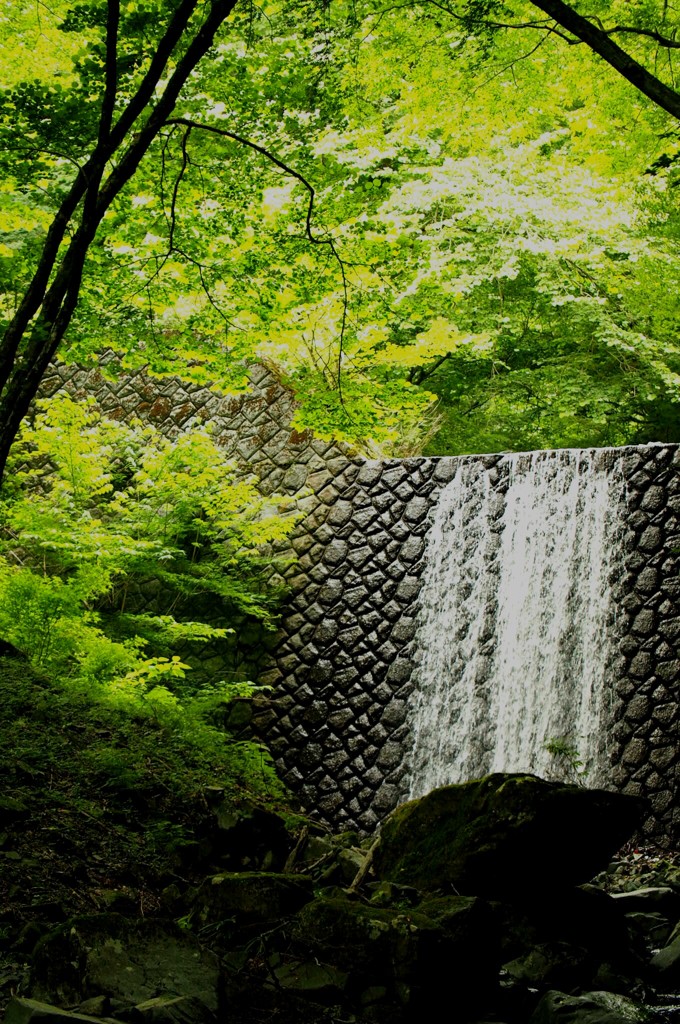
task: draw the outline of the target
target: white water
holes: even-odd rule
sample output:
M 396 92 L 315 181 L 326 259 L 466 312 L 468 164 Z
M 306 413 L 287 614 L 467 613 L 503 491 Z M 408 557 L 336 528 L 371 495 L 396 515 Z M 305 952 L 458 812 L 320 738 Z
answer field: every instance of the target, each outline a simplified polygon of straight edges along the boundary
M 412 715 L 411 796 L 421 795 L 434 787 L 481 776 L 490 771 L 530 771 L 543 776 L 556 774 L 557 760 L 544 746 L 556 737 L 576 749 L 587 773 L 587 785 L 605 785 L 607 780 L 605 718 L 612 691 L 611 667 L 615 645 L 613 629 L 616 612 L 611 586 L 622 573 L 623 546 L 619 504 L 623 488 L 618 459 L 607 459 L 607 452 L 569 450 L 505 456 L 493 473 L 506 484 L 495 491 L 490 473 L 478 460 L 462 460 L 452 481 L 443 489 L 428 535 L 415 646 L 417 663 Z

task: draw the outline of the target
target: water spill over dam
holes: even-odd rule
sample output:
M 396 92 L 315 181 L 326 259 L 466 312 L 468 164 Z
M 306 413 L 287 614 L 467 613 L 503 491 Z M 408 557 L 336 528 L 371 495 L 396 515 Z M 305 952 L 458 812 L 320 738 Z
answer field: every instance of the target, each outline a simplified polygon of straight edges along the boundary
M 608 783 L 607 728 L 614 692 L 613 665 L 617 647 L 616 623 L 625 558 L 621 506 L 625 489 L 619 461 L 604 451 L 565 451 L 508 455 L 491 468 L 479 460 L 460 460 L 454 477 L 440 493 L 427 536 L 414 655 L 416 665 L 412 716 L 411 795 L 419 795 L 439 785 L 478 777 L 490 771 L 531 771 L 545 776 L 556 770 L 555 756 L 545 746 L 554 739 L 577 751 L 586 768 L 588 785 Z

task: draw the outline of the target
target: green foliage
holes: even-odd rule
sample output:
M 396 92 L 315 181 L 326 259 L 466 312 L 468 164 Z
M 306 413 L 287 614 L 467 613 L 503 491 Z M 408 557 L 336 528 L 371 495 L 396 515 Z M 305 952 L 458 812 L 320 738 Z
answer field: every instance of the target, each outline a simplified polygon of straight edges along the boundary
M 229 621 L 245 615 L 271 627 L 277 592 L 266 584 L 275 564 L 260 553 L 263 546 L 284 538 L 295 517 L 281 514 L 284 499 L 263 499 L 252 480 L 239 477 L 203 428 L 186 431 L 171 443 L 153 427 L 119 423 L 102 417 L 92 405 L 60 397 L 42 403 L 33 425 L 26 426 L 13 450 L 12 488 L 4 491 L 0 572 L 0 630 L 5 638 L 30 656 L 34 663 L 66 675 L 102 681 L 120 678 L 172 683 L 183 678 L 185 667 L 172 651 L 178 643 L 221 639 L 234 630 Z M 198 621 L 187 613 L 202 609 L 210 614 L 211 622 Z M 154 612 L 138 603 L 151 587 Z
M 153 797 L 159 790 L 172 800 L 189 801 L 206 785 L 218 783 L 232 789 L 245 786 L 263 797 L 280 799 L 284 794 L 268 755 L 255 743 L 235 740 L 225 729 L 230 703 L 258 691 L 250 682 L 217 680 L 200 688 L 190 680 L 189 666 L 173 651 L 180 642 L 204 643 L 234 632 L 228 622 L 244 616 L 272 625 L 277 594 L 265 582 L 275 563 L 261 555 L 262 546 L 283 539 L 295 518 L 281 514 L 283 500 L 262 498 L 251 479 L 240 478 L 203 428 L 186 431 L 172 445 L 153 428 L 107 420 L 90 404 L 59 397 L 42 403 L 33 424 L 26 426 L 13 450 L 11 483 L 3 491 L 0 573 L 0 636 L 22 650 L 44 677 L 26 671 L 26 680 L 16 687 L 15 661 L 3 663 L 15 689 L 5 705 L 18 711 L 9 730 L 0 730 L 0 759 L 9 756 L 3 745 L 10 742 L 15 756 L 38 772 L 53 771 L 66 750 L 77 791 Z M 153 583 L 157 612 L 135 610 L 133 592 Z M 167 846 L 177 841 L 176 829 L 160 822 L 148 842 Z M 82 740 L 75 751 L 66 742 L 70 723 L 75 723 Z M 218 624 L 196 620 L 201 600 Z M 51 738 L 41 735 L 48 720 Z M 0 671 L 0 692 L 6 682 Z
M 104 820 L 134 861 L 168 854 L 189 841 L 205 786 L 220 786 L 235 799 L 245 793 L 269 803 L 285 800 L 285 792 L 274 771 L 269 754 L 256 744 L 234 740 L 224 729 L 210 724 L 205 715 L 205 695 L 170 700 L 170 693 L 155 697 L 135 680 L 116 686 L 88 681 L 64 681 L 47 674 L 34 672 L 20 658 L 1 658 L 0 663 L 0 765 L 6 785 L 19 793 L 29 779 L 32 809 L 50 801 L 65 813 L 74 811 L 89 820 Z M 220 687 L 219 700 L 232 699 L 228 686 Z
M 63 346 L 69 358 L 94 363 L 103 346 L 117 349 L 126 368 L 143 366 L 239 391 L 246 387 L 245 360 L 262 357 L 279 366 L 301 401 L 295 424 L 351 441 L 372 452 L 409 453 L 428 441 L 431 454 L 679 439 L 680 364 L 678 329 L 678 132 L 676 124 L 583 46 L 569 46 L 533 3 L 454 2 L 447 9 L 427 4 L 377 5 L 373 0 L 303 8 L 277 0 L 260 9 L 237 11 L 182 93 L 178 119 L 169 120 L 111 206 L 87 256 L 79 302 Z M 59 202 L 92 145 L 103 82 L 105 4 L 51 5 L 38 31 L 31 7 L 14 4 L 2 31 L 16 39 L 21 60 L 7 47 L 0 109 L 7 176 L 0 197 L 0 292 L 4 317 L 15 309 Z M 656 60 L 659 39 L 674 39 L 676 14 L 660 2 L 624 1 L 583 10 L 602 23 L 637 60 L 672 85 L 671 63 Z M 120 26 L 118 104 L 125 105 L 154 49 L 169 6 L 152 2 L 124 7 Z
M 553 737 L 544 742 L 544 748 L 554 759 L 554 777 L 564 781 L 582 783 L 588 771 L 580 757 L 577 747 L 573 745 L 567 737 Z

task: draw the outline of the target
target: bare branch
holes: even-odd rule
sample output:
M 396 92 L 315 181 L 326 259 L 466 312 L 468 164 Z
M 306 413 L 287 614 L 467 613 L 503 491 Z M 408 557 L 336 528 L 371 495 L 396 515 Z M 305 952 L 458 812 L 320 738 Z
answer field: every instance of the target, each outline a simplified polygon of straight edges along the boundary
M 344 409 L 344 401 L 342 391 L 341 369 L 344 353 L 344 343 L 347 325 L 348 293 L 348 285 L 345 263 L 338 253 L 335 241 L 330 235 L 319 237 L 314 233 L 312 225 L 316 192 L 313 186 L 305 176 L 259 144 L 227 129 L 211 124 L 202 123 L 186 117 L 179 117 L 166 120 L 166 125 L 183 125 L 189 129 L 194 128 L 232 140 L 259 153 L 285 173 L 301 183 L 308 193 L 308 200 L 305 219 L 305 233 L 310 242 L 316 245 L 324 245 L 329 248 L 340 270 L 343 292 L 343 309 L 338 349 L 337 368 L 337 384 L 340 400 Z
M 176 207 L 179 188 L 184 176 L 190 161 L 187 150 L 187 146 L 192 128 L 188 127 L 182 137 L 181 143 L 182 163 L 174 184 L 171 200 L 170 211 L 170 226 L 168 244 L 171 252 L 173 248 L 176 225 Z
M 317 238 L 312 231 L 312 222 L 316 193 L 314 188 L 305 176 L 259 144 L 231 131 L 212 124 L 201 123 L 189 118 L 179 117 L 166 120 L 166 125 L 180 125 L 208 132 L 234 141 L 259 153 L 285 173 L 299 181 L 305 188 L 309 197 L 306 215 L 305 231 L 310 241 L 315 244 L 333 245 L 332 238 Z
M 634 27 L 632 26 L 617 26 L 604 30 L 607 35 L 620 34 L 632 34 L 651 38 L 664 48 L 680 49 L 680 41 L 673 38 L 667 37 L 654 30 Z

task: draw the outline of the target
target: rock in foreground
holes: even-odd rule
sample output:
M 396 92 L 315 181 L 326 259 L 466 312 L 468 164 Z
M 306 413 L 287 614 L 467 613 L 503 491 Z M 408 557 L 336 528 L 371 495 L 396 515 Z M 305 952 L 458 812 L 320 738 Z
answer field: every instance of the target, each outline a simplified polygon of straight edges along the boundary
M 586 882 L 605 867 L 614 853 L 636 830 L 645 812 L 644 801 L 621 794 L 544 781 L 532 775 L 498 773 L 472 782 L 444 787 L 400 806 L 386 819 L 372 865 L 377 876 L 426 891 L 452 887 L 459 894 L 510 898 L 539 890 L 543 885 L 568 887 Z

